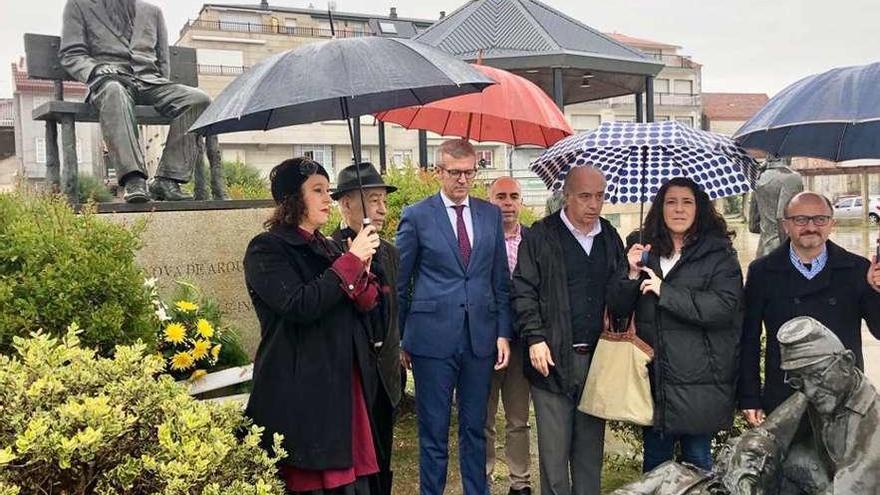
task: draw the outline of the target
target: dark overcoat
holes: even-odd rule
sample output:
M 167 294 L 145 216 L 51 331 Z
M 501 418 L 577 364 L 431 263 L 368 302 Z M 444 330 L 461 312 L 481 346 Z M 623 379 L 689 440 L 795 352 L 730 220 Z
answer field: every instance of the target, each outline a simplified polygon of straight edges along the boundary
M 402 393 L 401 386 L 400 337 L 398 317 L 398 303 L 396 291 L 397 276 L 400 263 L 400 255 L 396 247 L 388 241 L 381 239 L 379 247 L 372 261 L 373 271 L 380 279 L 381 284 L 390 290 L 382 292 L 383 303 L 376 309 L 381 312 L 382 327 L 380 330 L 382 335 L 378 339 L 384 342 L 377 356 L 379 378 L 392 406 L 396 407 L 400 402 Z M 354 238 L 356 234 L 349 229 L 335 231 L 332 238 L 340 243 L 349 238 Z
M 514 311 L 518 337 L 522 339 L 524 350 L 524 372 L 531 385 L 551 392 L 578 398 L 582 391 L 578 389 L 584 378 L 575 376 L 571 350 L 572 342 L 571 308 L 577 304 L 591 304 L 587 301 L 572 301 L 568 295 L 567 271 L 563 254 L 562 236 L 571 235 L 557 212 L 535 223 L 523 237 L 519 247 L 516 267 L 513 276 L 512 305 Z M 622 242 L 618 233 L 607 220 L 600 218 L 608 263 L 609 282 L 625 259 Z M 556 365 L 546 378 L 531 366 L 528 351 L 530 340 L 534 342 L 536 338 L 543 339 L 547 344 Z
M 753 261 L 749 267 L 745 288 L 746 306 L 742 342 L 742 355 L 738 396 L 740 409 L 764 409 L 769 413 L 785 400 L 793 391 L 783 382 L 783 373 L 780 369 L 780 348 L 776 335 L 782 324 L 797 316 L 810 316 L 827 326 L 840 340 L 845 347 L 855 353 L 857 366 L 864 370 L 862 347 L 862 320 L 866 321 L 871 334 L 880 339 L 880 294 L 871 288 L 867 283 L 868 260 L 845 250 L 831 241 L 826 242 L 828 257 L 825 268 L 810 282 L 792 265 L 789 240 L 768 255 Z M 762 386 L 759 368 L 760 362 L 762 327 L 766 332 L 766 350 L 764 362 L 765 379 Z
M 344 290 L 339 276 L 331 268 L 332 263 L 341 253 L 335 243 L 308 241 L 293 227 L 284 226 L 271 229 L 256 236 L 249 244 L 244 259 L 246 284 L 261 326 L 261 338 L 254 364 L 253 389 L 245 412 L 255 423 L 266 428 L 264 442 L 271 445 L 272 433 L 282 433 L 289 456 L 284 462 L 303 469 L 321 470 L 346 468 L 352 466 L 352 384 L 353 366 L 358 366 L 365 391 L 377 385 L 373 380 L 376 362 L 371 350 L 364 314 L 359 312 Z M 331 253 L 322 245 L 332 247 Z

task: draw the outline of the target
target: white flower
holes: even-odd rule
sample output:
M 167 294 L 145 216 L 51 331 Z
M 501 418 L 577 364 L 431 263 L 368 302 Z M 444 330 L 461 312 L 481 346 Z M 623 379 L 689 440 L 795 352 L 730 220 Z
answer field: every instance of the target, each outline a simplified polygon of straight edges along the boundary
M 166 308 L 164 304 L 160 302 L 154 302 L 155 306 L 155 314 L 161 323 L 162 322 L 171 320 L 171 317 L 167 313 Z
M 156 288 L 157 278 L 146 278 L 144 282 L 144 286 L 150 289 Z

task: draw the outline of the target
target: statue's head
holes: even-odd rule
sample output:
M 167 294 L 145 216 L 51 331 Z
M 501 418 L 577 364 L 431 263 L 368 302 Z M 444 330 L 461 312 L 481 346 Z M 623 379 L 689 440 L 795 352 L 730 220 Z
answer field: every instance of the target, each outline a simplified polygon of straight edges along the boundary
M 830 415 L 845 403 L 850 393 L 858 382 L 860 373 L 856 367 L 854 354 L 845 348 L 833 332 L 815 319 L 808 317 L 800 317 L 791 320 L 783 325 L 777 334 L 782 355 L 781 368 L 785 373 L 785 382 L 792 388 L 803 393 L 813 408 L 822 415 Z
M 745 433 L 732 445 L 728 447 L 726 464 L 719 466 L 719 470 L 723 470 L 722 482 L 731 494 L 742 495 L 752 495 L 775 494 L 779 487 L 781 476 L 781 459 L 783 454 L 774 436 L 764 429 L 756 428 Z
M 761 495 L 778 493 L 782 475 L 782 464 L 792 440 L 799 426 L 807 405 L 807 399 L 803 394 L 795 393 L 769 415 L 762 425 L 747 431 L 737 438 L 731 440 L 722 452 L 718 465 L 718 471 L 722 476 L 722 482 L 732 495 Z

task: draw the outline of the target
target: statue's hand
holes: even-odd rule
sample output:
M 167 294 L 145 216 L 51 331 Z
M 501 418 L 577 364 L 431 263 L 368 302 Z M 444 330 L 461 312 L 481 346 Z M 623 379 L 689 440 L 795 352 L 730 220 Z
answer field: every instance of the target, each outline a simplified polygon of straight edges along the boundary
M 99 76 L 118 74 L 120 73 L 119 68 L 113 65 L 107 64 L 102 64 L 97 66 L 94 70 L 94 75 Z

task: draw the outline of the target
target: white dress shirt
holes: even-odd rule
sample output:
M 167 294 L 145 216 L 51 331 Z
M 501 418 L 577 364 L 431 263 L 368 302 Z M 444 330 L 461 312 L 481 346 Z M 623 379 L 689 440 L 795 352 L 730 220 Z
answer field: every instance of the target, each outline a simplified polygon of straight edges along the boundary
M 471 248 L 473 248 L 474 238 L 474 233 L 472 217 L 470 205 L 470 199 L 468 195 L 463 202 L 464 207 L 462 214 Z M 457 220 L 457 214 L 455 208 L 452 208 L 457 205 L 441 190 L 440 193 L 445 208 L 452 226 L 453 232 L 458 239 Z
M 562 221 L 588 255 L 590 255 L 595 237 L 602 232 L 601 221 L 597 219 L 593 228 L 590 232 L 584 232 L 575 227 L 565 214 L 565 210 L 564 208 L 560 210 L 560 214 Z

